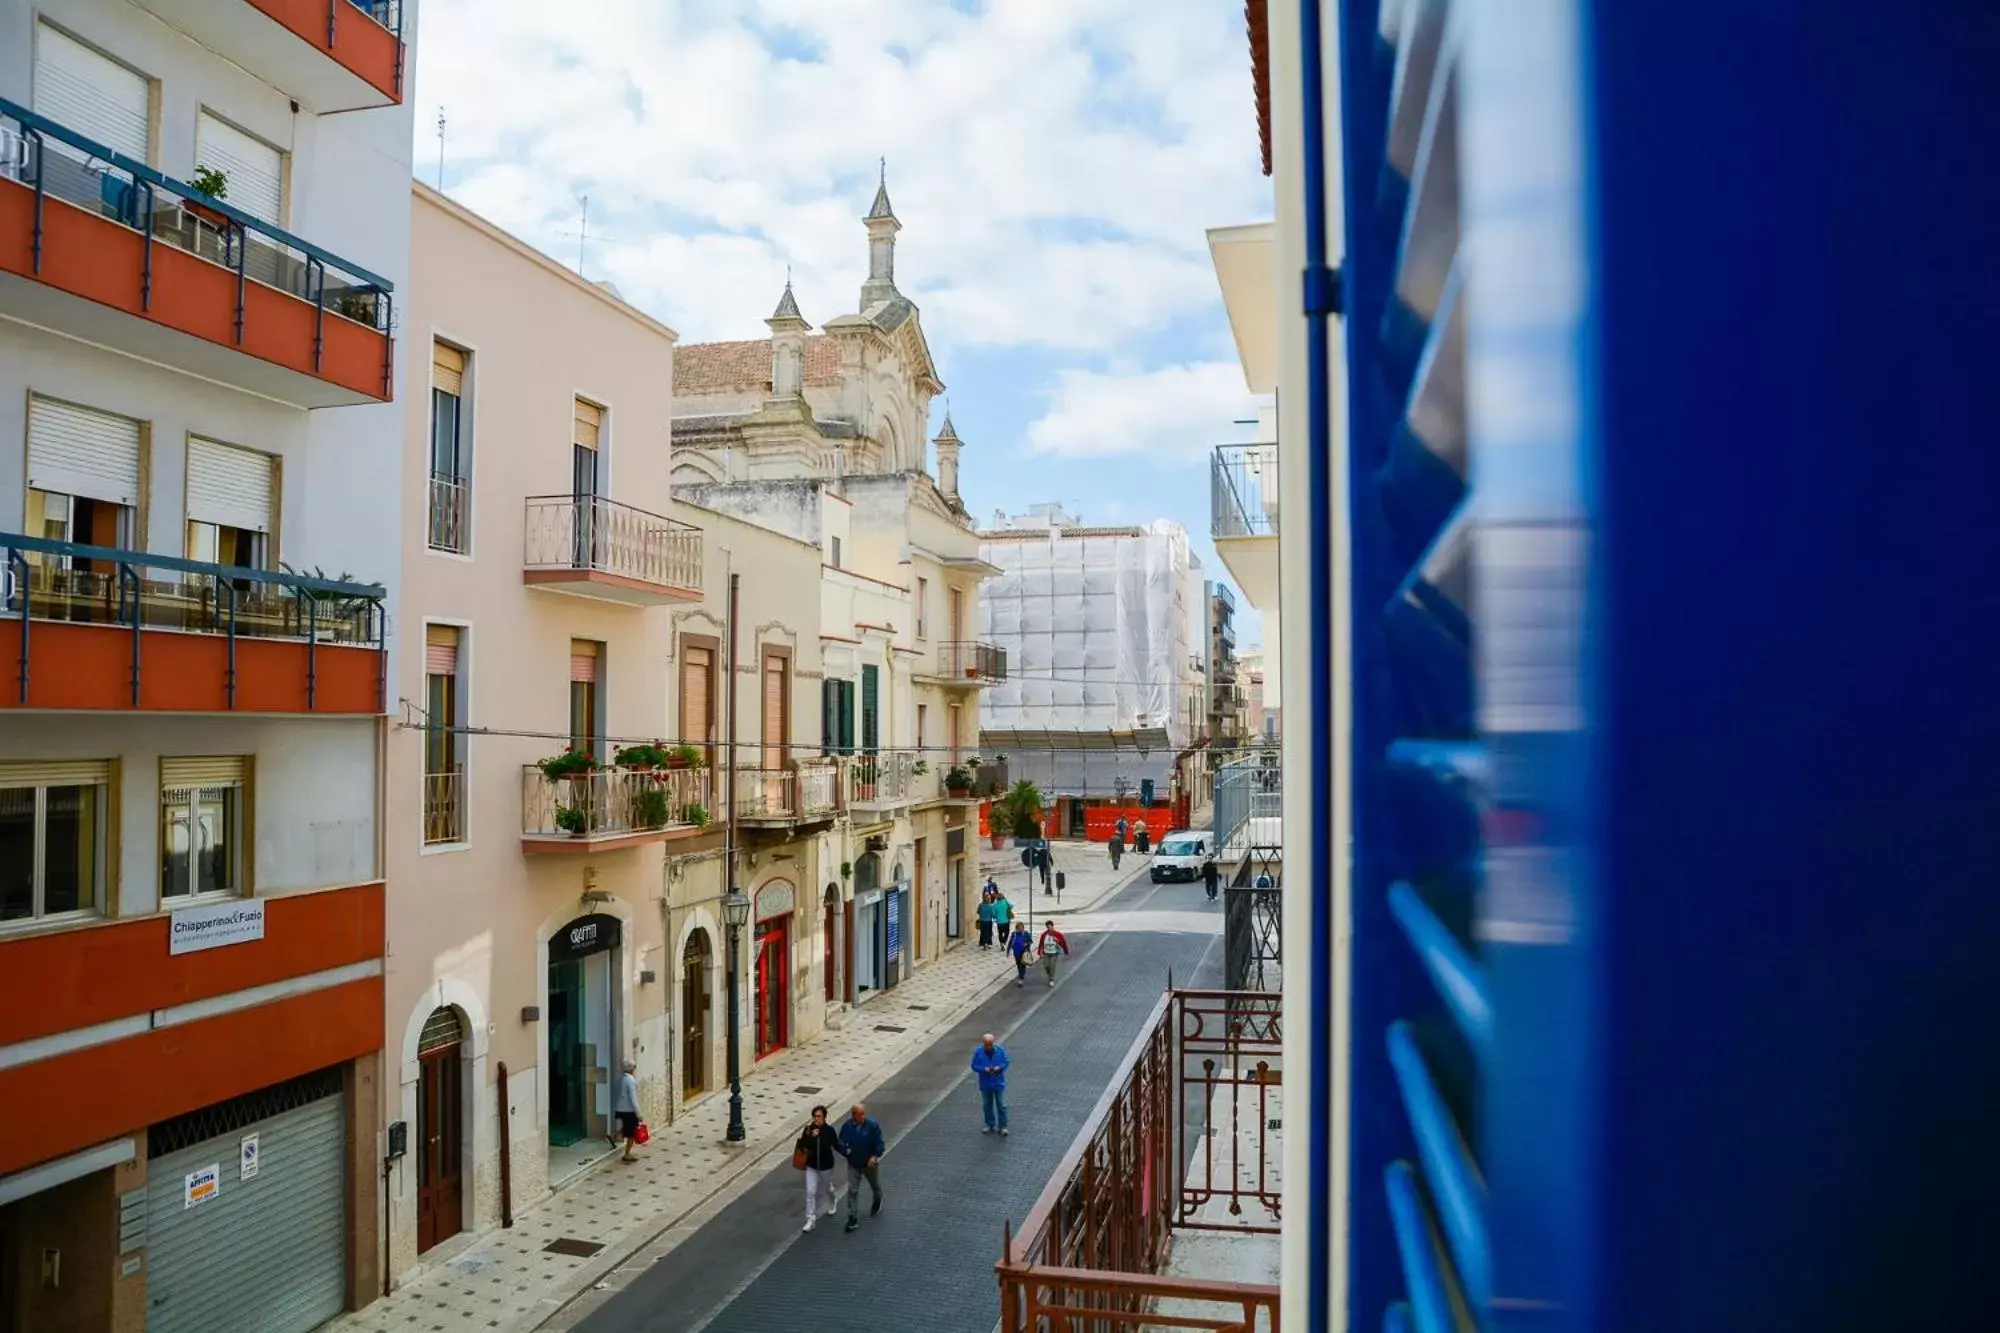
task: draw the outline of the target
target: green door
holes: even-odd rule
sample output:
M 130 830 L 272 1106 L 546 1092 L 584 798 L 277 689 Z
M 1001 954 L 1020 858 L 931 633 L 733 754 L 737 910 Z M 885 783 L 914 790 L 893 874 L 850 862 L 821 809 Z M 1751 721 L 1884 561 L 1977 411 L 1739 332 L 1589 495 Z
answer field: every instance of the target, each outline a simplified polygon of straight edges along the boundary
M 551 962 L 549 970 L 548 1060 L 549 1076 L 549 1143 L 556 1147 L 567 1147 L 583 1138 L 587 1130 L 585 1112 L 584 1025 L 585 1003 L 583 962 L 579 959 Z

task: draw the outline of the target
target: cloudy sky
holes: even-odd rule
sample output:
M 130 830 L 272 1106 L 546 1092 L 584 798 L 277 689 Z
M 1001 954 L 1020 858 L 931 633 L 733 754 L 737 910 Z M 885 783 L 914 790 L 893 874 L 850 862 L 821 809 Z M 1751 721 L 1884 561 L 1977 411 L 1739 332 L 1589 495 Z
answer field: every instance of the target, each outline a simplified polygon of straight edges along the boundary
M 1269 183 L 1260 175 L 1242 5 L 1224 0 L 424 0 L 416 86 L 418 174 L 437 184 L 439 108 L 446 118 L 442 181 L 446 193 L 573 265 L 580 196 L 590 198 L 586 275 L 614 280 L 626 297 L 694 341 L 760 336 L 790 267 L 802 312 L 816 325 L 855 308 L 867 265 L 863 215 L 883 157 L 898 219 L 897 285 L 918 303 L 965 451 L 961 489 L 977 520 L 1054 499 L 1098 523 L 1169 517 L 1185 524 L 1211 578 L 1225 575 L 1208 544 L 1208 448 L 1246 433 L 1236 422 L 1252 415 L 1205 246 L 1205 228 L 1270 217 Z

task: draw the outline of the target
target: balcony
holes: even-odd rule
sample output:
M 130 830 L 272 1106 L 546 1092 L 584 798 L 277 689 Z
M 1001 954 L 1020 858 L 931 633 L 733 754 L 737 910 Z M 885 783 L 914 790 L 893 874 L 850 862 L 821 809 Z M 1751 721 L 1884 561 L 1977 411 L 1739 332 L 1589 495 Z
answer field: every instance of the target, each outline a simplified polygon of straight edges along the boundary
M 979 641 L 948 641 L 940 644 L 933 670 L 917 669 L 916 678 L 926 682 L 974 688 L 989 686 L 1008 679 L 1008 667 L 1006 650 L 993 644 Z
M 737 769 L 736 776 L 736 815 L 740 824 L 770 827 L 780 827 L 831 819 L 839 808 L 839 770 L 835 761 L 829 760 L 796 761 L 790 767 Z
M 596 496 L 536 496 L 527 499 L 524 545 L 524 582 L 551 591 L 636 606 L 655 606 L 703 600 L 703 535 L 697 527 Z
M 1265 611 L 1277 609 L 1280 488 L 1278 447 L 1273 443 L 1223 445 L 1214 449 L 1211 465 L 1211 534 L 1219 556 L 1252 606 Z
M 843 804 L 858 818 L 873 816 L 887 818 L 894 809 L 911 804 L 920 779 L 914 770 L 920 756 L 914 751 L 883 750 L 873 754 L 858 755 L 844 759 L 841 764 Z
M 1096 1108 L 1017 1230 L 1009 1225 L 998 1265 L 1001 1331 L 1171 1328 L 1227 1333 L 1275 1333 L 1279 1326 L 1277 1271 L 1281 1103 L 1281 1013 L 1279 995 L 1260 992 L 1171 990 L 1162 996 Z M 1268 1282 L 1240 1280 L 1259 1271 Z
M 320 114 L 398 104 L 403 100 L 406 75 L 403 0 L 162 0 L 137 0 L 141 7 Z
M 673 836 L 693 833 L 712 822 L 710 771 L 704 768 L 644 770 L 604 768 L 550 779 L 535 764 L 523 767 L 522 841 L 525 854 L 593 854 L 662 842 Z
M 423 777 L 424 799 L 424 844 L 428 846 L 451 845 L 465 842 L 466 816 L 466 772 L 462 768 L 440 773 L 425 773 Z
M 0 661 L 16 665 L 14 688 L 0 687 L 0 709 L 371 715 L 384 711 L 383 588 L 0 533 Z
M 462 555 L 469 553 L 470 486 L 468 481 L 454 477 L 433 475 L 429 478 L 428 494 L 427 545 L 430 550 Z
M 273 399 L 309 408 L 387 402 L 393 398 L 392 285 L 373 274 L 11 103 L 0 99 L 0 314 Z

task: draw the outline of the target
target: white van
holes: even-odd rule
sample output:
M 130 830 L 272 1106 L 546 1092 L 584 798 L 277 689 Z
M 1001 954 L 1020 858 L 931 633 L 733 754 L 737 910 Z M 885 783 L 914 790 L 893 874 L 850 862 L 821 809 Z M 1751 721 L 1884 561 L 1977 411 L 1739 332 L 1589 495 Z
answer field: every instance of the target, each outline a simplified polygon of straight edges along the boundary
M 1191 881 L 1200 879 L 1203 865 L 1211 855 L 1213 836 L 1211 832 L 1183 830 L 1170 833 L 1155 845 L 1150 873 L 1152 882 Z

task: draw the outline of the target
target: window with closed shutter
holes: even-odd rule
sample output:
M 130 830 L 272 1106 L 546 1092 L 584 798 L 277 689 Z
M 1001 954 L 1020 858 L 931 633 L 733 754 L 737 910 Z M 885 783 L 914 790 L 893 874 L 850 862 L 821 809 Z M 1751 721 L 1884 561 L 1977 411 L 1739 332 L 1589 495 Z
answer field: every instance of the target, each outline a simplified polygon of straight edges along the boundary
M 706 748 L 712 741 L 713 707 L 713 650 L 705 646 L 684 645 L 681 671 L 680 736 L 681 742 Z
M 186 497 L 187 519 L 252 532 L 269 533 L 274 526 L 274 461 L 271 455 L 194 438 L 189 440 Z
M 147 78 L 43 22 L 36 30 L 33 100 L 36 112 L 136 163 L 149 164 L 151 85 Z M 81 151 L 51 138 L 49 145 L 72 157 L 83 157 Z
M 426 627 L 426 674 L 453 676 L 457 673 L 460 632 L 456 626 L 431 625 Z
M 878 668 L 873 665 L 864 665 L 861 669 L 860 710 L 860 747 L 863 753 L 873 755 L 879 747 L 879 706 Z
M 226 203 L 273 226 L 282 226 L 284 197 L 284 156 L 281 150 L 204 111 L 198 118 L 196 164 L 222 173 L 226 178 Z
M 782 654 L 766 653 L 763 664 L 763 709 L 764 767 L 781 768 L 789 762 L 789 675 L 787 659 Z
M 603 746 L 602 692 L 600 687 L 602 644 L 593 641 L 572 640 L 570 656 L 570 743 L 573 750 L 596 754 Z
M 139 506 L 142 441 L 141 424 L 135 420 L 40 397 L 30 399 L 27 484 L 31 489 L 93 499 L 129 508 Z
M 466 368 L 466 355 L 462 350 L 434 340 L 433 349 L 433 387 L 454 397 L 461 397 L 463 393 L 463 380 Z

